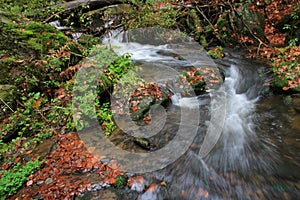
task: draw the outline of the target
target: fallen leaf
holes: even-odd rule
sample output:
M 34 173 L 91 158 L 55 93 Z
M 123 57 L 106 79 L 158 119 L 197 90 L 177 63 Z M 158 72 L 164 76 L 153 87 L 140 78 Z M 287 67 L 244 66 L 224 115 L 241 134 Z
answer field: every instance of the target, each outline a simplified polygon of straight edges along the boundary
M 41 107 L 42 98 L 40 97 L 35 101 L 33 102 L 33 106 L 35 109 L 39 109 L 40 105 Z
M 27 155 L 31 154 L 33 150 L 32 149 L 27 151 L 26 150 L 25 155 Z
M 6 163 L 2 165 L 2 170 L 5 170 L 9 168 L 9 164 Z
M 33 180 L 29 180 L 28 182 L 27 180 L 26 186 L 28 187 L 32 185 L 33 184 Z
M 283 87 L 282 89 L 285 91 L 286 91 L 290 88 L 288 87 Z
M 14 161 L 14 163 L 18 163 L 20 159 L 20 157 L 17 157 Z

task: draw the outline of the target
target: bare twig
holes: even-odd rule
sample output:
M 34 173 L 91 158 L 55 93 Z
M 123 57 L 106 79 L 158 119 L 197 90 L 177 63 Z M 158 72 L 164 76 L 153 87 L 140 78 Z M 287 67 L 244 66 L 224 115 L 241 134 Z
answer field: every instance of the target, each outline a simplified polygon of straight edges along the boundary
M 196 6 L 196 9 L 203 17 L 209 24 L 212 29 L 214 34 L 216 35 L 217 31 L 214 27 L 212 23 L 210 21 L 206 16 L 202 10 L 199 6 Z
M 269 45 L 268 45 L 262 41 L 259 37 L 256 36 L 248 25 L 248 24 L 245 23 L 243 19 L 237 11 L 236 8 L 229 3 L 230 7 L 234 10 L 234 12 L 239 19 L 240 19 L 243 24 L 254 38 L 259 42 L 259 44 L 257 52 L 258 53 L 260 49 L 261 45 L 263 45 L 267 47 L 269 47 Z
M 64 9 L 64 10 L 57 12 L 52 15 L 43 21 L 43 23 L 48 23 L 51 19 L 55 18 L 59 15 L 67 11 L 67 9 Z
M 1 102 L 6 106 L 13 112 L 14 112 L 14 110 L 0 97 Z

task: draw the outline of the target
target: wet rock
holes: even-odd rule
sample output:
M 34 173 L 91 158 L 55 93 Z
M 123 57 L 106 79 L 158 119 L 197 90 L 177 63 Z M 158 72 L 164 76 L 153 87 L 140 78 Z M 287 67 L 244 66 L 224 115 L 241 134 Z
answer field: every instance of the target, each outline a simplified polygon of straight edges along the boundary
M 285 96 L 283 99 L 284 104 L 286 105 L 290 105 L 293 101 L 292 97 L 290 96 Z
M 128 38 L 128 42 L 134 42 L 142 44 L 153 45 L 157 46 L 158 45 L 165 45 L 166 43 L 166 39 L 165 35 L 170 33 L 170 30 L 162 28 L 154 27 L 147 27 L 146 29 L 142 29 L 142 33 L 140 29 L 132 29 L 129 34 L 127 40 Z M 187 37 L 183 37 L 183 34 L 179 32 L 172 32 L 172 43 L 178 43 L 183 44 L 181 43 L 189 42 L 189 38 Z
M 102 158 L 100 161 L 103 163 L 110 163 L 111 159 L 109 158 Z
M 159 193 L 159 186 L 155 184 L 150 184 L 146 191 L 146 192 L 139 196 L 138 200 L 161 200 L 163 199 Z
M 184 58 L 177 54 L 173 52 L 166 50 L 159 50 L 157 53 L 157 54 L 162 55 L 167 57 L 171 57 L 176 59 L 179 60 L 186 60 Z
M 98 190 L 100 191 L 90 192 L 86 192 L 85 194 L 81 195 L 80 196 L 75 198 L 75 199 L 80 200 L 114 200 L 118 199 L 118 197 L 116 193 L 110 190 Z
M 142 119 L 146 116 L 148 111 L 149 111 L 151 106 L 155 104 L 162 104 L 168 101 L 169 100 L 169 96 L 167 95 L 171 95 L 171 92 L 165 87 L 160 86 L 160 84 L 149 83 L 151 84 L 147 84 L 144 88 L 139 88 L 131 95 L 130 104 L 131 114 L 131 118 L 134 120 L 138 120 Z
M 131 189 L 132 190 L 139 192 L 142 192 L 145 188 L 145 181 L 144 177 L 140 176 L 135 176 L 137 177 L 130 177 L 128 180 L 128 185 Z

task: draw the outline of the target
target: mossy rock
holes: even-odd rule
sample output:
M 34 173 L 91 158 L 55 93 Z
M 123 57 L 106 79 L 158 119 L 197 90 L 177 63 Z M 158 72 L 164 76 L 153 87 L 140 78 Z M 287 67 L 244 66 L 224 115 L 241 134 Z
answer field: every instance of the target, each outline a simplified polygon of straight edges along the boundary
M 161 105 L 164 104 L 170 100 L 168 95 L 172 95 L 170 91 L 165 87 L 164 87 L 159 84 L 149 84 L 144 88 L 140 88 L 135 91 L 132 95 L 130 100 L 130 104 L 131 116 L 132 120 L 139 120 L 143 118 L 147 115 L 148 115 L 150 109 L 152 105 L 157 104 Z
M 206 67 L 201 68 L 195 68 L 181 73 L 179 77 L 173 78 L 166 80 L 161 80 L 154 84 L 149 84 L 143 88 L 140 88 L 132 94 L 130 102 L 131 118 L 136 121 L 140 120 L 147 116 L 152 105 L 157 104 L 162 105 L 166 105 L 170 102 L 173 95 L 181 94 L 182 97 L 188 97 L 205 94 L 209 90 L 214 89 L 218 89 L 222 84 L 224 80 L 224 73 L 218 68 Z

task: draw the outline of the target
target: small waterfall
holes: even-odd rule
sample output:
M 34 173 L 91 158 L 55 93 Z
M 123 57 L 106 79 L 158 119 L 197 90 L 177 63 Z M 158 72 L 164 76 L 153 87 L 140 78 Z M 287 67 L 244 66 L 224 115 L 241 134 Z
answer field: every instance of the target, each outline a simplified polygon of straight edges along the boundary
M 197 96 L 193 97 L 182 97 L 180 93 L 176 93 L 176 94 L 172 96 L 171 100 L 173 105 L 179 106 L 182 107 L 192 108 L 196 108 L 200 106 L 209 104 L 210 102 L 210 95 Z
M 232 64 L 228 70 L 228 74 L 222 87 L 218 90 L 210 93 L 212 99 L 210 105 L 211 119 L 206 135 L 199 152 L 192 150 L 187 152 L 186 155 L 160 173 L 166 176 L 164 178 L 172 182 L 167 198 L 174 199 L 205 199 L 209 193 L 209 199 L 259 199 L 253 191 L 259 190 L 260 187 L 255 179 L 261 176 L 271 175 L 276 172 L 275 168 L 277 159 L 276 151 L 260 140 L 256 133 L 254 121 L 256 104 L 259 98 L 253 99 L 247 96 L 247 92 L 242 93 L 238 93 L 243 77 L 240 72 L 240 68 Z M 174 100 L 179 106 L 183 98 Z M 184 102 L 193 102 L 195 99 L 189 98 Z M 205 147 L 205 140 L 209 141 Z M 266 179 L 262 181 L 268 182 Z
M 49 25 L 56 27 L 57 29 L 63 31 L 64 30 L 68 30 L 71 28 L 63 26 L 62 26 L 59 20 L 54 20 L 56 21 L 49 22 Z
M 217 111 L 220 113 L 215 113 L 217 117 L 216 121 L 220 123 L 223 119 L 219 119 L 224 117 L 224 123 L 221 128 L 222 129 L 219 142 L 216 145 L 212 153 L 212 157 L 219 155 L 218 159 L 210 160 L 212 165 L 219 166 L 221 161 L 224 168 L 223 170 L 231 169 L 248 170 L 250 163 L 249 156 L 253 152 L 248 152 L 250 149 L 249 143 L 257 138 L 254 128 L 255 124 L 253 122 L 253 113 L 255 110 L 255 104 L 259 98 L 252 99 L 250 100 L 245 93 L 237 94 L 240 84 L 243 80 L 238 67 L 234 65 L 232 65 L 229 70 L 230 76 L 226 78 L 223 86 L 216 92 L 224 95 L 218 98 L 218 101 L 213 101 L 211 107 L 222 108 Z M 224 113 L 223 116 L 220 112 Z
M 54 21 L 50 22 L 49 21 L 49 25 L 56 27 L 58 30 L 63 31 L 70 30 L 70 28 L 65 26 L 61 26 L 61 24 L 59 20 Z M 74 40 L 77 40 L 82 34 L 83 33 L 75 32 L 77 33 L 73 33 L 71 34 Z

